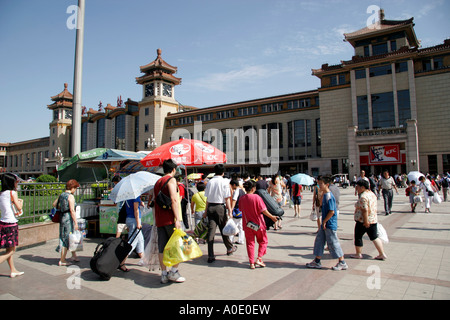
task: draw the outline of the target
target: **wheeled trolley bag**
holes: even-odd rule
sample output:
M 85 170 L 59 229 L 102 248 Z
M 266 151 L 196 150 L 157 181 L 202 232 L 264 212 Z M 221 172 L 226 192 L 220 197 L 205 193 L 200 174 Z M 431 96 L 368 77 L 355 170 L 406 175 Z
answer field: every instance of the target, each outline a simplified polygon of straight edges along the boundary
M 100 276 L 101 279 L 105 280 L 109 280 L 114 272 L 115 272 L 122 262 L 128 255 L 132 248 L 131 244 L 135 239 L 141 230 L 136 228 L 133 233 L 128 239 L 128 241 L 126 241 L 121 238 L 110 237 L 96 247 L 94 254 L 90 261 L 90 266 L 92 271 Z
M 285 214 L 283 209 L 267 191 L 268 190 L 262 189 L 258 189 L 254 192 L 257 194 L 262 198 L 264 203 L 265 203 L 267 210 L 270 213 L 274 216 L 278 217 L 278 219 L 281 219 L 281 216 Z M 274 222 L 270 219 L 264 215 L 264 219 L 266 224 L 267 231 L 269 228 L 274 226 Z

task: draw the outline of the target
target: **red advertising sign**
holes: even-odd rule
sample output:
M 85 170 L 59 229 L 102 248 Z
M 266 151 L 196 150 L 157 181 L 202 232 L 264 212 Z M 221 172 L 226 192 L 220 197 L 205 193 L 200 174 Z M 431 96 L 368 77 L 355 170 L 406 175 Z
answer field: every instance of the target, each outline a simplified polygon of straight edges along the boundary
M 397 144 L 392 144 L 388 145 L 377 145 L 369 147 L 369 165 L 386 164 L 386 165 L 391 164 L 400 164 L 402 159 L 400 153 L 400 146 Z

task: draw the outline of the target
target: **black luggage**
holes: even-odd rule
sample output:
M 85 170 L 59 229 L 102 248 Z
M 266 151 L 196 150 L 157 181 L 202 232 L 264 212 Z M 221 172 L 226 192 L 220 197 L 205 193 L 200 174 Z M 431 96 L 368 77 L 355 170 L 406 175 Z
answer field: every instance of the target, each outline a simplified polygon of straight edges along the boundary
M 93 258 L 91 258 L 90 262 L 90 266 L 92 271 L 100 276 L 104 280 L 109 280 L 113 274 L 117 269 L 130 252 L 132 248 L 131 244 L 140 232 L 140 229 L 136 229 L 126 242 L 121 238 L 110 237 L 96 247 Z
M 284 215 L 284 211 L 280 205 L 273 198 L 267 191 L 267 190 L 262 189 L 258 189 L 254 192 L 257 194 L 262 198 L 267 208 L 267 209 L 272 215 L 282 217 L 280 216 Z
M 282 208 L 265 189 L 258 189 L 254 192 L 257 194 L 262 198 L 264 203 L 265 203 L 267 210 L 274 216 L 279 217 L 280 220 L 282 215 L 284 215 L 284 211 Z M 267 230 L 274 226 L 274 222 L 270 219 L 268 217 L 264 216 L 264 218 L 266 225 Z

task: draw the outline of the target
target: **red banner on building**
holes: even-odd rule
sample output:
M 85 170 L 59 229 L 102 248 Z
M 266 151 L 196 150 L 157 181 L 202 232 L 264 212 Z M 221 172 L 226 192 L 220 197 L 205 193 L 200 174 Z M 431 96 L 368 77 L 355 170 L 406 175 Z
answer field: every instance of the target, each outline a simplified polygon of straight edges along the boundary
M 375 145 L 369 147 L 369 165 L 373 165 L 384 164 L 388 165 L 391 164 L 402 164 L 402 158 L 400 152 L 400 144 L 390 144 L 388 145 Z

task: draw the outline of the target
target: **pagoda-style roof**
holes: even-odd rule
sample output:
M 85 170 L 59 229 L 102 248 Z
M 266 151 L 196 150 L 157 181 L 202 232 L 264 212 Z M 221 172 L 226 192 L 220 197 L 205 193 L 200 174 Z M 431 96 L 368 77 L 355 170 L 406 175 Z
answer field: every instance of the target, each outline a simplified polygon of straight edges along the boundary
M 172 75 L 177 72 L 177 67 L 172 66 L 163 60 L 161 56 L 162 50 L 158 48 L 157 53 L 157 58 L 153 61 L 146 65 L 140 67 L 140 71 L 145 74 L 140 77 L 136 77 L 136 81 L 139 85 L 153 80 L 163 80 L 177 85 L 181 83 L 181 78 L 178 78 Z
M 384 19 L 384 11 L 380 9 L 380 19 L 375 23 L 371 25 L 361 29 L 354 32 L 344 34 L 345 40 L 351 44 L 354 48 L 357 41 L 368 39 L 400 31 L 405 31 L 408 37 L 409 42 L 411 47 L 419 47 L 419 42 L 416 36 L 414 29 L 414 22 L 413 24 L 414 17 L 406 20 L 388 20 Z
M 69 100 L 73 100 L 73 95 L 67 90 L 68 84 L 66 83 L 64 83 L 64 90 L 60 93 L 57 95 L 51 97 L 52 102 L 53 101 L 56 101 L 64 99 Z
M 54 96 L 51 97 L 51 100 L 55 102 L 54 103 L 50 105 L 47 106 L 48 108 L 53 110 L 53 109 L 61 107 L 65 107 L 72 108 L 73 106 L 73 95 L 67 90 L 68 84 L 64 82 L 64 90 L 58 94 Z

